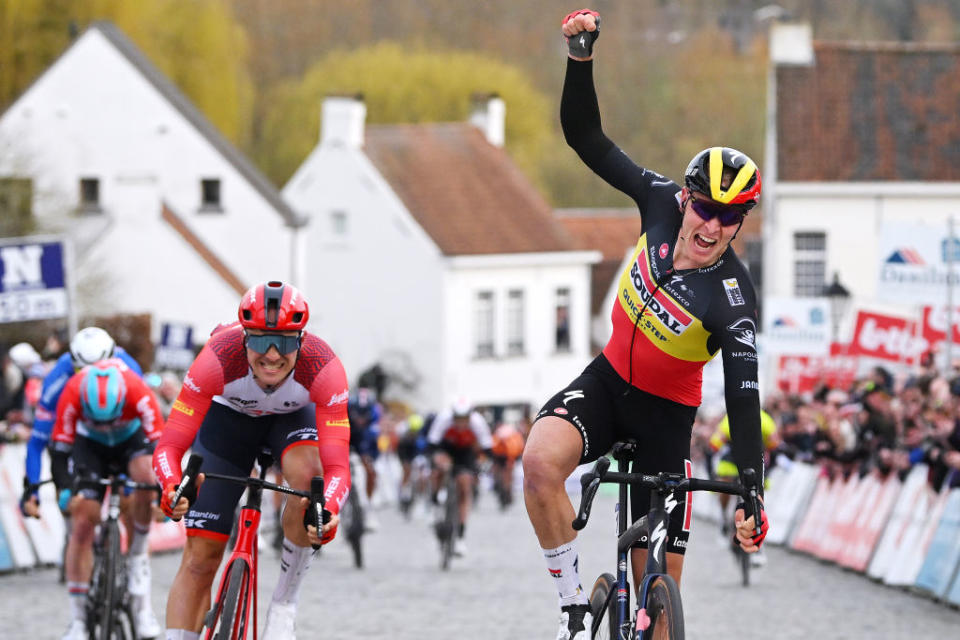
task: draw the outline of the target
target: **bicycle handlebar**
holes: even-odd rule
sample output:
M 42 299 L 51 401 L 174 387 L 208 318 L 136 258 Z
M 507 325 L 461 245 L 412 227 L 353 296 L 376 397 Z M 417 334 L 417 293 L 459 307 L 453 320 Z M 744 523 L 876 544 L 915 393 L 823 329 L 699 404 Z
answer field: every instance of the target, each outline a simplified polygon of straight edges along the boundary
M 154 483 L 146 483 L 134 481 L 121 474 L 113 476 L 104 477 L 94 474 L 77 477 L 74 484 L 78 488 L 85 486 L 105 486 L 135 490 L 155 491 L 158 495 L 162 493 L 162 488 Z
M 194 453 L 190 457 L 180 482 L 176 489 L 171 505 L 175 508 L 181 498 L 185 496 L 196 496 L 196 479 L 203 460 L 202 456 Z M 174 521 L 178 521 L 182 518 L 173 518 Z
M 744 478 L 748 483 L 747 487 L 737 483 L 685 477 L 679 474 L 662 473 L 654 475 L 609 471 L 610 460 L 605 456 L 598 459 L 593 469 L 581 476 L 582 495 L 577 517 L 572 522 L 573 530 L 580 530 L 585 527 L 589 517 L 593 500 L 601 483 L 629 484 L 637 488 L 683 493 L 703 490 L 741 496 L 752 512 L 745 517 L 759 513 L 758 492 L 755 479 L 756 475 L 753 469 L 745 469 L 743 473 Z M 761 524 L 756 516 L 756 535 L 761 534 Z

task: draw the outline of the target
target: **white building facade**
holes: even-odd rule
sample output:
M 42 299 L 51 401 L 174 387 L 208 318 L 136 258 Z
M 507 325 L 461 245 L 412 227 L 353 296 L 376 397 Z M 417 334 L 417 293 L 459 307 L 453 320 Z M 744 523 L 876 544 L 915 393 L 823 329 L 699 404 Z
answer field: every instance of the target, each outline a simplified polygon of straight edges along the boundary
M 298 215 L 307 217 L 307 292 L 315 306 L 318 330 L 343 359 L 352 383 L 362 371 L 379 363 L 394 379 L 386 394 L 423 410 L 436 410 L 460 396 L 483 406 L 520 406 L 533 411 L 580 372 L 589 360 L 589 324 L 590 264 L 599 258 L 594 252 L 575 251 L 549 215 L 549 207 L 518 174 L 506 154 L 493 142 L 502 137 L 502 120 L 492 123 L 493 137 L 484 137 L 476 127 L 463 123 L 366 127 L 364 103 L 353 97 L 330 97 L 324 102 L 321 141 L 282 191 Z M 508 197 L 494 193 L 507 173 L 513 180 Z

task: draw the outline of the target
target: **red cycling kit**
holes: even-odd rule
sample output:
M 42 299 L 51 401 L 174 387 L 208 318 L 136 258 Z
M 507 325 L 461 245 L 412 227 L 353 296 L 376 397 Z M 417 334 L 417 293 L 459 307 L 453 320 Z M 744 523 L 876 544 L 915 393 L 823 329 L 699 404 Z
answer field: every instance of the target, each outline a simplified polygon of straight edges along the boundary
M 69 379 L 57 403 L 56 417 L 51 439 L 51 449 L 62 454 L 69 453 L 75 471 L 82 469 L 102 476 L 112 472 L 125 471 L 130 459 L 152 454 L 153 444 L 159 439 L 164 426 L 162 415 L 155 396 L 145 382 L 120 359 L 113 358 L 90 365 Z M 86 373 L 91 367 L 105 370 L 112 367 L 120 371 L 126 388 L 122 414 L 111 422 L 93 422 L 83 414 L 80 390 Z M 66 460 L 53 459 L 52 472 L 59 478 L 57 486 L 70 486 L 70 479 L 62 476 L 69 473 L 66 468 Z M 87 488 L 80 492 L 90 499 L 102 499 L 103 489 Z
M 232 472 L 247 474 L 261 446 L 268 445 L 278 463 L 286 451 L 295 446 L 318 446 L 325 482 L 326 508 L 337 514 L 349 489 L 349 423 L 347 414 L 348 388 L 344 368 L 332 349 L 317 336 L 304 331 L 297 360 L 292 373 L 278 386 L 268 393 L 258 385 L 248 362 L 242 326 L 234 323 L 214 333 L 188 371 L 153 458 L 154 469 L 162 486 L 180 483 L 182 456 L 191 445 L 205 456 L 202 470 L 219 471 L 208 466 L 208 454 L 223 456 L 224 464 L 233 463 Z M 233 505 L 225 499 L 209 503 L 205 484 L 194 507 L 186 519 L 189 534 L 200 535 L 197 530 L 208 529 L 217 537 L 229 535 Z M 268 433 L 276 423 L 281 427 L 279 435 L 272 437 Z M 212 527 L 204 524 L 209 520 L 217 520 Z

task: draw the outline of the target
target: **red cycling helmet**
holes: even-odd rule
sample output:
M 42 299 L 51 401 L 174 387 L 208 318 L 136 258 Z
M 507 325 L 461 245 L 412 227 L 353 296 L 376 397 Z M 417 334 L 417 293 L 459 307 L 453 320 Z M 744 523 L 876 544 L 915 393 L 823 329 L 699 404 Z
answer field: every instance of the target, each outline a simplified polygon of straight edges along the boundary
M 279 281 L 271 281 L 264 284 L 254 286 L 245 293 L 241 301 L 238 312 L 239 321 L 244 328 L 277 331 L 301 331 L 305 326 L 309 317 L 309 308 L 301 292 L 294 287 Z

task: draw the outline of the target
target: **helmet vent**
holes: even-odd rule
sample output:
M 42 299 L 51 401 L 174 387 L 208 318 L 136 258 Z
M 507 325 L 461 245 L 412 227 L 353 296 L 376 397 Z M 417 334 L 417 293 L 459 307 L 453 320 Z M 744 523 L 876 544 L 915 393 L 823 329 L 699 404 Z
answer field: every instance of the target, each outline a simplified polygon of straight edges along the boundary
M 292 321 L 297 324 L 301 322 L 303 317 L 303 313 L 301 312 L 295 312 L 292 317 Z

